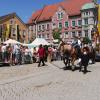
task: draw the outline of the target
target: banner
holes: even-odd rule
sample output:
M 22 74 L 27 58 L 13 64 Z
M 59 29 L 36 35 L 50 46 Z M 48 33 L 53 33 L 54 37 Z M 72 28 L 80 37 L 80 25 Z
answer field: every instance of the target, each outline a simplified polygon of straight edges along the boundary
M 20 41 L 20 34 L 19 29 L 19 25 L 17 25 L 17 41 Z
M 11 24 L 9 27 L 9 36 L 7 37 L 11 38 L 11 34 L 12 26 Z
M 0 26 L 0 38 L 2 38 L 2 33 L 3 29 L 1 28 L 3 28 L 1 24 Z
M 6 35 L 7 25 L 5 24 L 3 24 L 3 27 L 2 38 L 4 42 L 6 39 Z
M 6 35 L 7 40 L 9 38 L 9 34 L 10 26 L 11 25 L 7 24 Z

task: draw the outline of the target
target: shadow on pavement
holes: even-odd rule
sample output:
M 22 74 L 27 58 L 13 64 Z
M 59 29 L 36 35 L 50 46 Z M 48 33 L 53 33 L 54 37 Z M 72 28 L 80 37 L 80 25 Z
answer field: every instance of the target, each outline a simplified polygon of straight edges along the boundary
M 8 63 L 0 63 L 0 67 L 9 67 L 11 65 Z

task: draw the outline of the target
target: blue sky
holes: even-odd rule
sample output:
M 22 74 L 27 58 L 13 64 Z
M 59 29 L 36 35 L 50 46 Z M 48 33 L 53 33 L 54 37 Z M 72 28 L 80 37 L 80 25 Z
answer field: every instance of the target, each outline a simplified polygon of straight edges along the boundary
M 25 22 L 27 22 L 30 17 L 34 11 L 35 11 L 41 8 L 45 5 L 51 4 L 62 1 L 64 0 L 1 0 L 0 3 L 0 16 L 1 16 L 5 15 L 9 13 L 16 12 L 19 17 Z M 100 3 L 100 0 L 97 1 Z

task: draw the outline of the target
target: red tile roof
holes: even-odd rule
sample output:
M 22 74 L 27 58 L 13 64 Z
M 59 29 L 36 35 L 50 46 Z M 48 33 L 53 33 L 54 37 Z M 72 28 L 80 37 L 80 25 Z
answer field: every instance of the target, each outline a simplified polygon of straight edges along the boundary
M 43 8 L 40 10 L 39 10 L 32 14 L 31 18 L 29 19 L 28 23 L 32 23 L 33 21 L 37 21 L 37 22 L 41 21 L 50 20 L 54 14 L 57 10 L 59 6 L 63 7 L 69 16 L 77 15 L 80 14 L 81 7 L 86 3 L 89 3 L 93 1 L 91 0 L 66 0 L 66 1 L 51 5 L 48 5 Z

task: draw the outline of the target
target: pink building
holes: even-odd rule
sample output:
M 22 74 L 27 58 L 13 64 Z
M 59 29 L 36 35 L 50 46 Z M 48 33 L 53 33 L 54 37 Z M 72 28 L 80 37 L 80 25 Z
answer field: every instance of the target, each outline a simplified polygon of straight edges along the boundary
M 29 30 L 28 29 L 29 34 L 29 38 L 32 38 L 33 39 L 37 37 L 42 38 L 44 38 L 50 42 L 54 41 L 53 40 L 52 31 L 55 29 L 61 29 L 61 33 L 60 34 L 61 38 L 62 38 L 66 41 L 71 41 L 74 35 L 75 36 L 82 35 L 82 24 L 81 9 L 83 5 L 87 3 L 91 3 L 93 1 L 91 0 L 66 0 L 68 1 L 61 2 L 56 4 L 44 6 L 45 7 L 33 13 L 31 17 L 28 22 Z

